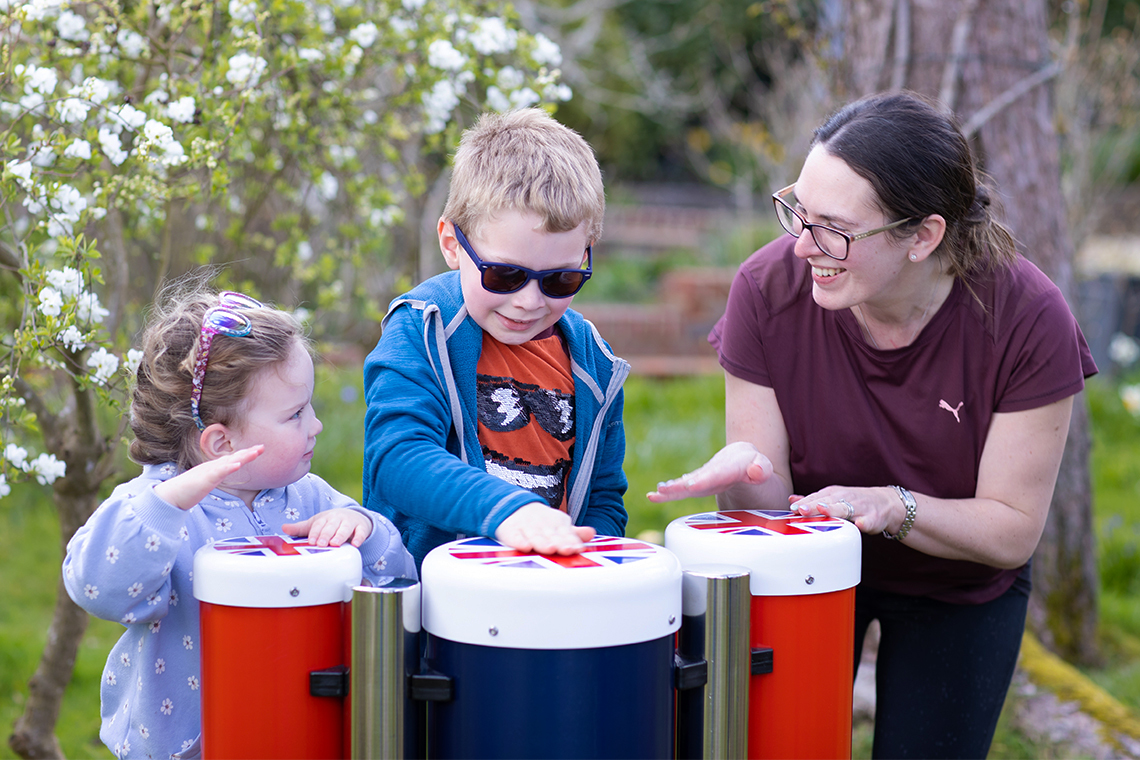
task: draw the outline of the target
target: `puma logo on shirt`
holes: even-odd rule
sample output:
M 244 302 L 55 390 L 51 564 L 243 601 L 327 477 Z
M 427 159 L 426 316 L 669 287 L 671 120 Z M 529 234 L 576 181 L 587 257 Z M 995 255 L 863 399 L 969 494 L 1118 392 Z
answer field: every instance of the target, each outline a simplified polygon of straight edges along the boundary
M 965 402 L 961 402 L 955 407 L 951 407 L 948 402 L 944 400 L 940 400 L 939 405 L 939 409 L 944 409 L 950 412 L 954 415 L 956 421 L 960 423 L 959 412 Z

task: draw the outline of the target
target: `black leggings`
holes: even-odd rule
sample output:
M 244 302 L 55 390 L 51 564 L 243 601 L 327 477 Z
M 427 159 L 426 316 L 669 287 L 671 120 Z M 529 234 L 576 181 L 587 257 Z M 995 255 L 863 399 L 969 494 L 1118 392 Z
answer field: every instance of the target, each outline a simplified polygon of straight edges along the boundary
M 986 758 L 1015 667 L 1025 623 L 1028 595 L 1015 586 L 996 599 L 980 605 L 960 605 L 860 588 L 856 592 L 855 635 L 855 666 L 857 672 L 863 640 L 870 621 L 880 620 L 881 636 L 876 667 L 876 712 L 873 749 L 873 758 Z

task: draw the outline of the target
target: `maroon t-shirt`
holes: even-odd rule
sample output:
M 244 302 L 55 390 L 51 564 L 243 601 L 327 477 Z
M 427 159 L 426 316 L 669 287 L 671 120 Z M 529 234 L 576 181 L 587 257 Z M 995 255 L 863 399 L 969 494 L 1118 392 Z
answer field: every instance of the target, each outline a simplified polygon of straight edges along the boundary
M 794 238 L 784 236 L 758 250 L 741 265 L 732 285 L 726 312 L 709 336 L 726 371 L 744 380 L 774 389 L 787 431 L 794 493 L 809 494 L 829 485 L 866 486 L 900 485 L 913 491 L 943 498 L 965 498 L 975 495 L 980 460 L 993 413 L 1031 410 L 1077 393 L 1097 369 L 1078 325 L 1057 287 L 1030 262 L 1020 256 L 1014 266 L 971 280 L 973 295 L 959 278 L 946 301 L 910 346 L 882 351 L 866 343 L 851 310 L 828 311 L 814 303 L 809 265 L 793 255 Z M 862 583 L 875 589 L 960 603 L 980 603 L 997 597 L 1011 586 L 1021 569 L 1004 570 L 976 563 L 932 557 L 878 535 L 863 535 Z

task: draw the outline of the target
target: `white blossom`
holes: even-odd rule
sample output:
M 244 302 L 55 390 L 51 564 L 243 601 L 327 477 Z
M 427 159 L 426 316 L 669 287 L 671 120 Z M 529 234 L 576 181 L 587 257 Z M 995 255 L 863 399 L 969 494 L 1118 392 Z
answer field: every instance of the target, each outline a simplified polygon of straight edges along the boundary
M 317 185 L 317 189 L 320 196 L 327 201 L 331 201 L 336 198 L 339 187 L 339 182 L 335 176 L 330 173 L 325 172 L 321 177 Z
M 133 130 L 136 130 L 143 126 L 147 119 L 146 113 L 136 108 L 130 104 L 123 104 L 115 113 L 124 125 Z
M 127 152 L 123 150 L 119 136 L 105 127 L 99 128 L 98 137 L 101 149 L 111 163 L 116 166 L 121 165 L 128 156 Z
M 459 103 L 459 98 L 452 83 L 446 80 L 440 80 L 430 91 L 422 94 L 422 100 L 427 118 L 425 133 L 432 134 L 441 132 L 446 126 L 452 112 Z
M 139 58 L 148 50 L 148 43 L 145 37 L 135 31 L 128 29 L 121 29 L 116 36 L 116 41 L 120 48 L 124 58 Z
M 10 494 L 11 490 L 10 486 L 7 483 L 5 474 L 0 473 L 0 497 L 4 497 Z
M 493 110 L 499 112 L 505 112 L 511 109 L 511 105 L 509 100 L 505 94 L 496 86 L 493 85 L 488 87 L 486 94 L 486 104 Z
M 69 94 L 74 96 L 83 98 L 96 104 L 100 104 L 106 101 L 111 95 L 111 85 L 107 82 L 96 77 L 87 77 L 79 87 L 73 89 Z
M 185 96 L 175 101 L 168 106 L 166 110 L 167 115 L 174 121 L 184 123 L 189 123 L 193 121 L 196 109 L 195 99 L 190 96 Z
M 102 307 L 97 295 L 92 292 L 86 292 L 81 294 L 77 297 L 76 306 L 76 313 L 78 318 L 82 321 L 88 321 L 96 323 L 101 323 L 105 317 L 109 315 L 109 311 Z
M 534 35 L 535 46 L 532 56 L 539 65 L 559 66 L 562 61 L 562 54 L 559 46 L 549 38 L 541 33 Z
M 140 364 L 143 357 L 143 351 L 134 348 L 128 350 L 124 362 L 125 369 L 132 375 L 136 374 L 138 367 Z
M 23 8 L 29 20 L 40 21 L 59 10 L 63 0 L 32 0 L 23 6 Z
M 299 261 L 306 262 L 312 259 L 313 253 L 313 249 L 311 243 L 306 240 L 298 242 L 297 254 Z
M 1125 409 L 1135 416 L 1140 416 L 1140 385 L 1125 385 L 1120 388 L 1120 395 Z
M 58 478 L 66 475 L 66 463 L 58 460 L 53 454 L 42 453 L 31 462 L 29 466 L 29 471 L 35 473 L 36 479 L 41 485 L 50 485 Z
M 230 0 L 228 10 L 232 20 L 236 22 L 246 24 L 253 23 L 256 19 L 256 14 L 257 8 L 255 3 L 244 0 Z
M 82 274 L 77 270 L 71 267 L 66 267 L 60 270 L 50 270 L 45 277 L 50 285 L 59 291 L 63 296 L 71 298 L 78 296 L 83 289 L 83 283 Z
M 324 60 L 325 54 L 320 50 L 312 48 L 302 48 L 297 51 L 298 58 L 304 61 L 311 62 L 316 62 Z
M 27 449 L 12 443 L 8 443 L 4 450 L 4 456 L 12 465 L 18 469 L 26 471 L 28 467 L 27 460 Z
M 458 71 L 466 65 L 468 58 L 454 48 L 450 41 L 441 39 L 432 42 L 428 49 L 428 64 L 435 68 L 447 71 Z
M 15 176 L 20 185 L 26 190 L 30 190 L 33 184 L 31 180 L 32 168 L 32 163 L 27 160 L 22 161 L 16 160 L 7 162 L 6 167 L 13 176 Z
M 94 374 L 93 379 L 96 384 L 102 385 L 115 374 L 119 366 L 119 358 L 113 354 L 109 353 L 104 347 L 101 347 L 88 358 L 86 364 L 94 369 Z
M 73 41 L 86 41 L 90 36 L 86 28 L 86 23 L 83 17 L 69 10 L 63 10 L 57 20 L 56 24 L 56 28 L 61 38 Z
M 231 57 L 228 62 L 229 69 L 226 74 L 226 78 L 232 85 L 251 87 L 255 86 L 268 64 L 263 58 L 251 55 L 243 51 Z
M 70 325 L 58 334 L 57 338 L 69 351 L 76 352 L 84 348 L 86 344 L 82 334 L 75 325 Z
M 501 18 L 493 17 L 477 20 L 474 31 L 470 34 L 469 39 L 475 49 L 483 55 L 490 55 L 512 51 L 517 47 L 518 32 L 509 28 Z
M 60 120 L 64 123 L 79 123 L 85 120 L 90 109 L 90 105 L 85 101 L 75 98 L 67 98 L 58 104 L 57 108 Z
M 368 48 L 372 46 L 378 38 L 379 32 L 375 23 L 371 22 L 367 22 L 359 25 L 348 33 L 348 39 L 363 48 Z
M 506 91 L 512 91 L 522 86 L 525 82 L 525 74 L 514 67 L 508 65 L 499 70 L 496 76 L 496 81 L 499 87 Z
M 27 78 L 24 88 L 25 93 L 29 95 L 36 93 L 45 96 L 53 94 L 58 82 L 58 75 L 54 69 L 45 67 L 38 67 L 30 63 L 26 69 Z
M 76 158 L 86 160 L 91 159 L 91 147 L 88 141 L 81 139 L 76 139 L 65 148 L 63 155 L 66 158 Z
M 510 94 L 510 101 L 513 107 L 517 109 L 525 108 L 538 103 L 541 99 L 538 94 L 529 88 L 523 88 Z
M 547 85 L 543 92 L 544 98 L 549 101 L 567 102 L 573 97 L 573 91 L 569 86 L 563 83 L 552 84 Z
M 38 308 L 45 316 L 58 316 L 62 308 L 62 299 L 60 293 L 52 287 L 45 287 L 39 291 L 39 298 L 40 304 Z
M 1140 359 L 1140 343 L 1130 336 L 1117 332 L 1112 337 L 1108 349 L 1109 358 L 1115 363 L 1124 367 L 1130 366 Z
M 420 10 L 425 4 L 427 0 L 402 0 L 402 5 L 405 10 L 412 12 Z

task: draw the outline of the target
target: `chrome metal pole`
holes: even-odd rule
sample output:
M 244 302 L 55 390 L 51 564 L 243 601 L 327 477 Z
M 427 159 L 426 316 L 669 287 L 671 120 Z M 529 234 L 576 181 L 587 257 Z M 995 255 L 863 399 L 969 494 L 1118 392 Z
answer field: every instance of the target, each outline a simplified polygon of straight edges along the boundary
M 678 717 L 677 756 L 728 760 L 747 756 L 749 686 L 751 674 L 749 571 L 744 567 L 722 564 L 700 564 L 684 569 L 682 584 L 682 603 L 683 621 L 680 640 L 682 657 L 693 659 L 702 657 L 707 661 L 708 677 L 706 685 L 692 690 L 686 703 L 679 703 L 679 712 L 686 711 L 688 715 Z
M 419 654 L 416 641 L 420 628 L 420 583 L 405 579 L 396 579 L 387 586 L 358 586 L 353 588 L 350 681 L 350 757 L 357 759 L 417 758 L 422 740 L 415 729 L 416 719 L 408 694 L 408 680 Z

